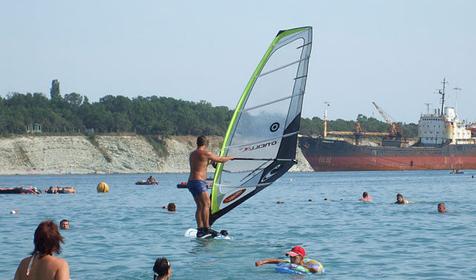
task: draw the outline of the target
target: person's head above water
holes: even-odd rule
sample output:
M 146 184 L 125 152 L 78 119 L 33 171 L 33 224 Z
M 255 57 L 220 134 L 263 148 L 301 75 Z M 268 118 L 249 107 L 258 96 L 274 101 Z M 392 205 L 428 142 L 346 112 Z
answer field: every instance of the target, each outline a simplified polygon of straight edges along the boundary
M 201 147 L 203 146 L 207 147 L 209 145 L 209 141 L 207 137 L 203 135 L 202 135 L 198 137 L 197 138 L 197 142 L 196 140 L 197 147 Z
M 396 202 L 394 203 L 399 204 L 404 204 L 405 202 L 405 200 L 402 194 L 398 193 L 396 196 Z
M 300 246 L 294 246 L 290 251 L 285 254 L 290 257 L 290 262 L 294 264 L 302 264 L 306 255 L 306 252 L 304 248 Z
M 167 210 L 171 212 L 175 212 L 176 211 L 176 207 L 175 203 L 171 203 L 173 202 L 169 203 L 168 202 L 167 209 Z
M 64 230 L 70 229 L 70 225 L 69 220 L 65 219 L 64 219 L 60 221 L 60 228 Z
M 172 269 L 170 264 L 168 260 L 164 257 L 160 257 L 156 259 L 153 269 L 154 273 L 154 280 L 158 280 L 169 279 L 172 274 Z
M 53 253 L 59 254 L 61 251 L 61 243 L 64 243 L 63 238 L 60 233 L 56 224 L 52 220 L 48 220 L 39 224 L 34 234 L 34 242 L 35 248 L 32 254 L 38 254 L 42 256 L 47 255 L 53 255 Z
M 446 211 L 446 206 L 444 202 L 440 202 L 437 207 L 439 213 L 445 213 Z
M 372 201 L 372 197 L 366 192 L 363 192 L 362 197 L 358 200 L 365 202 L 370 202 Z

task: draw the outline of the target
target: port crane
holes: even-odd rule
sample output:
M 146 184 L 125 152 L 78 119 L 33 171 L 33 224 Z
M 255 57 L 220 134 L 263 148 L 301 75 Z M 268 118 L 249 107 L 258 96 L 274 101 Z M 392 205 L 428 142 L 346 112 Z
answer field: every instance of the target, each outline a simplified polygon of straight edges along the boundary
M 382 116 L 386 123 L 390 125 L 389 130 L 389 137 L 398 139 L 401 138 L 402 134 L 400 125 L 394 121 L 393 120 L 385 111 L 374 102 L 372 102 L 372 103 L 379 113 Z

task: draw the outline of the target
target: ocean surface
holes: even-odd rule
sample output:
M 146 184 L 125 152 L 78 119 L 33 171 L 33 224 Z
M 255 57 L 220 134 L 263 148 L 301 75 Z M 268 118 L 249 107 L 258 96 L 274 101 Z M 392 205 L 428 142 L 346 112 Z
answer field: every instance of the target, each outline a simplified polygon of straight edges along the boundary
M 43 189 L 51 185 L 75 185 L 78 193 L 74 195 L 0 195 L 0 279 L 12 279 L 19 262 L 32 251 L 34 230 L 41 221 L 51 219 L 57 222 L 64 218 L 70 219 L 71 229 L 62 232 L 65 242 L 61 256 L 69 262 L 72 279 L 153 279 L 152 267 L 156 258 L 162 256 L 169 258 L 173 268 L 173 279 L 439 279 L 476 279 L 476 177 L 476 171 L 469 171 L 461 175 L 451 175 L 446 171 L 396 172 L 362 172 L 288 173 L 278 181 L 217 221 L 213 228 L 229 230 L 232 240 L 198 240 L 184 237 L 184 231 L 194 226 L 195 205 L 188 190 L 175 188 L 178 182 L 186 180 L 186 174 L 154 174 L 160 181 L 160 186 L 136 186 L 133 182 L 144 179 L 149 175 L 0 176 L 0 186 L 34 185 Z M 273 265 L 254 267 L 255 260 L 266 258 L 285 258 L 284 253 L 295 245 L 303 245 L 310 257 L 323 263 L 326 271 L 323 275 L 301 276 L 275 273 Z M 100 180 L 107 182 L 111 189 L 109 193 L 98 194 L 95 187 Z M 393 205 L 398 191 L 413 203 L 406 205 Z M 374 203 L 362 203 L 358 200 L 364 190 L 373 195 Z M 171 214 L 161 208 L 169 202 L 176 202 L 178 212 Z M 437 205 L 441 200 L 447 204 L 448 213 L 442 214 L 437 213 Z M 18 214 L 10 214 L 11 209 L 16 209 Z

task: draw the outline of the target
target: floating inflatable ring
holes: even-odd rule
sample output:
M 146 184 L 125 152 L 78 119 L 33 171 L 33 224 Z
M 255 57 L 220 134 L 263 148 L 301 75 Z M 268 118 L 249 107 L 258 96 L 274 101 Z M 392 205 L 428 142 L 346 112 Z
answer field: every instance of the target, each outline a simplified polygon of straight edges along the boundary
M 280 273 L 293 274 L 298 274 L 302 275 L 311 274 L 311 272 L 306 268 L 302 266 L 298 265 L 289 264 L 285 263 L 281 263 L 276 266 L 275 270 Z
M 280 263 L 275 267 L 275 271 L 280 273 L 293 274 L 297 274 L 301 275 L 312 274 L 310 270 L 303 266 L 289 263 L 290 262 L 285 262 L 287 263 Z M 310 262 L 313 267 L 317 270 L 317 273 L 323 273 L 324 269 L 323 265 L 319 262 L 314 260 L 311 260 L 306 262 L 308 263 Z

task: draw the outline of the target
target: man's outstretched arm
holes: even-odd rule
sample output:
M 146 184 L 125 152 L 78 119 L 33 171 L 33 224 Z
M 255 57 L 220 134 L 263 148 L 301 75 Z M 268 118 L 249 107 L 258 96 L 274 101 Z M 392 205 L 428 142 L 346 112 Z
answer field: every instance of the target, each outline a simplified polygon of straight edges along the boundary
M 214 162 L 224 163 L 230 160 L 232 160 L 235 158 L 233 157 L 227 156 L 223 157 L 216 155 L 213 153 L 212 152 L 208 152 L 207 155 L 208 159 Z

